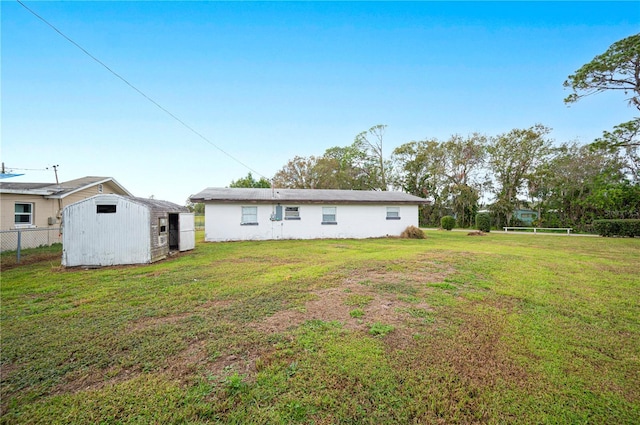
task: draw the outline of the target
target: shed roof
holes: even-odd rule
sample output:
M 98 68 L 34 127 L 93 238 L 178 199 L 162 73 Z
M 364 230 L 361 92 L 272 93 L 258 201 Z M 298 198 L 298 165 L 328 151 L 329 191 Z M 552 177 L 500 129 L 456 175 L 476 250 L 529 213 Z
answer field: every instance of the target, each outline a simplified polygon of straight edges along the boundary
M 99 184 L 111 183 L 118 187 L 125 195 L 132 196 L 129 192 L 112 177 L 88 176 L 59 183 L 39 183 L 17 182 L 0 182 L 0 193 L 8 193 L 32 195 L 40 195 L 49 198 L 63 198 L 74 193 Z
M 312 203 L 367 204 L 367 203 L 420 204 L 429 203 L 426 199 L 402 192 L 390 191 L 331 190 L 327 189 L 276 189 L 254 188 L 208 188 L 190 197 L 191 202 L 219 202 L 223 203 L 240 202 L 263 203 L 283 202 Z
M 168 212 L 188 212 L 188 210 L 185 206 L 181 206 L 172 202 L 168 201 L 154 199 L 133 197 L 123 197 L 123 198 L 132 200 L 132 201 L 149 207 L 153 209 Z
M 179 205 L 169 201 L 145 198 L 132 197 L 115 194 L 99 194 L 79 201 L 64 208 L 75 208 L 76 206 L 87 202 L 101 204 L 114 204 L 121 201 L 130 202 L 147 207 L 152 210 L 164 212 L 175 212 L 179 213 L 184 212 L 188 212 L 188 209 L 184 206 Z

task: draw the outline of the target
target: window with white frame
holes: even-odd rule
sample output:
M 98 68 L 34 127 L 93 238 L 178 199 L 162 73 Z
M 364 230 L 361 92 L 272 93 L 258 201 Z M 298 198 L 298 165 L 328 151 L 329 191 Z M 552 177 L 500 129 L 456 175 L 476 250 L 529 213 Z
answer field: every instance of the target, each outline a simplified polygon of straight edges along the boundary
M 243 206 L 242 209 L 241 225 L 258 225 L 257 212 L 257 206 Z
M 14 223 L 16 227 L 25 227 L 34 225 L 33 215 L 34 209 L 34 203 L 15 203 L 15 208 Z
M 389 220 L 400 220 L 400 207 L 395 206 L 397 207 L 387 207 L 386 210 L 386 219 Z
M 336 207 L 322 207 L 322 224 L 337 224 Z
M 300 220 L 299 207 L 295 206 L 297 207 L 285 207 L 285 220 Z

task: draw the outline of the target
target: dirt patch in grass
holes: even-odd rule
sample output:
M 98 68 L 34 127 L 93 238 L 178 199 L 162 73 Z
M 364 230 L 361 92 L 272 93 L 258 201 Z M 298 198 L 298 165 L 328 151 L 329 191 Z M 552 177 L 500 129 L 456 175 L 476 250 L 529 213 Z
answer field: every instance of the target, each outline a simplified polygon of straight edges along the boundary
M 75 372 L 66 376 L 63 382 L 55 387 L 50 392 L 51 395 L 66 394 L 72 394 L 89 390 L 98 390 L 108 385 L 124 382 L 137 376 L 140 372 L 139 368 L 131 369 L 124 369 L 114 366 L 104 370 L 100 370 L 92 369 Z
M 207 362 L 207 357 L 205 341 L 199 340 L 191 343 L 188 348 L 177 355 L 167 360 L 167 365 L 165 371 L 168 375 L 184 384 L 191 384 L 197 375 L 197 371 L 203 367 Z
M 61 261 L 61 253 L 57 252 L 44 252 L 40 253 L 30 253 L 21 257 L 20 263 L 17 263 L 17 259 L 15 253 L 10 253 L 0 256 L 0 271 L 6 271 L 17 267 L 26 266 L 37 263 L 44 262 L 51 262 L 59 265 Z
M 259 322 L 253 322 L 249 325 L 260 332 L 273 333 L 280 333 L 296 327 L 308 320 L 339 321 L 348 329 L 366 332 L 371 324 L 378 322 L 394 326 L 395 332 L 409 336 L 412 332 L 409 326 L 420 321 L 406 311 L 431 311 L 430 306 L 423 302 L 410 303 L 399 299 L 399 293 L 394 291 L 395 288 L 407 288 L 416 294 L 425 289 L 425 283 L 441 282 L 449 272 L 445 271 L 436 272 L 414 271 L 410 272 L 390 271 L 381 266 L 354 270 L 350 275 L 337 286 L 312 292 L 313 299 L 307 302 L 302 306 L 292 309 L 281 311 Z M 358 307 L 349 301 L 359 297 L 363 300 L 370 300 L 364 305 L 359 307 L 365 313 L 360 317 L 351 317 L 350 312 Z
M 442 354 L 447 357 L 459 374 L 466 377 L 479 386 L 484 385 L 494 386 L 500 380 L 524 385 L 528 377 L 526 370 L 521 366 L 517 365 L 509 355 L 509 349 L 504 340 L 506 324 L 506 315 L 496 310 L 490 313 L 486 312 L 481 315 L 464 315 L 464 321 L 456 335 L 441 343 Z
M 129 368 L 122 368 L 116 365 L 103 370 L 92 368 L 67 375 L 62 383 L 53 388 L 49 393 L 53 395 L 62 394 L 71 394 L 91 390 L 98 390 L 108 385 L 112 385 L 130 380 L 143 373 L 141 367 Z M 207 362 L 205 341 L 194 341 L 184 350 L 175 356 L 168 358 L 163 369 L 155 372 L 167 375 L 185 385 L 191 384 L 197 377 L 197 373 Z
M 503 383 L 513 384 L 520 387 L 526 387 L 532 385 L 527 369 L 515 360 L 508 342 L 509 338 L 507 319 L 513 306 L 507 298 L 497 300 L 484 300 L 482 304 L 464 303 L 443 313 L 443 321 L 454 325 L 444 332 L 434 329 L 420 345 L 414 359 L 415 365 L 408 368 L 418 370 L 426 365 L 437 365 L 441 368 L 451 367 L 456 375 L 464 379 L 472 388 L 496 387 Z

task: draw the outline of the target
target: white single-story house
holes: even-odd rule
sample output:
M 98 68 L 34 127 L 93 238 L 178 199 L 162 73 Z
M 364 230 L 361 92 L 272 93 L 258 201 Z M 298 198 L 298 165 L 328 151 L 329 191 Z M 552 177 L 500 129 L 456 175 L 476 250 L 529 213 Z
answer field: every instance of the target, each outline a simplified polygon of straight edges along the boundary
M 314 189 L 215 188 L 214 188 L 208 188 L 190 197 L 191 202 L 201 202 L 205 204 L 205 241 L 340 238 L 366 238 L 399 235 L 409 226 L 418 226 L 418 206 L 427 202 L 425 199 L 401 192 L 385 191 L 332 190 Z
M 116 194 L 128 196 L 133 195 L 114 179 L 110 177 L 89 176 L 59 183 L 0 182 L 0 222 L 1 240 L 0 251 L 13 250 L 17 249 L 17 231 L 22 232 L 21 243 L 21 248 L 29 248 L 61 242 L 59 230 L 62 211 L 65 206 L 86 198 L 99 194 Z
M 62 214 L 62 241 L 63 245 L 62 266 L 102 266 L 151 263 L 166 258 L 170 251 L 186 251 L 194 248 L 195 242 L 194 216 L 186 208 L 170 202 L 160 200 L 128 197 L 113 194 L 94 196 L 64 207 Z

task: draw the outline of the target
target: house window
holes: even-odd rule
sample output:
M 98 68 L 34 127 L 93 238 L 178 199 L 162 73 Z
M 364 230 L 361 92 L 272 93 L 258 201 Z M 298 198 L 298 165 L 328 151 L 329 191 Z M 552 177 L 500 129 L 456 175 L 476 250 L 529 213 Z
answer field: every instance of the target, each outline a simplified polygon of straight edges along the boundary
M 337 224 L 336 215 L 336 207 L 323 207 L 322 210 L 322 224 Z
M 285 207 L 285 220 L 300 220 L 299 209 L 299 207 Z
M 386 219 L 389 220 L 400 220 L 400 207 L 387 207 L 386 210 Z
M 14 223 L 16 227 L 23 227 L 30 226 L 34 225 L 33 218 L 34 203 L 15 203 L 15 208 Z
M 165 218 L 159 218 L 159 233 L 162 234 L 166 233 L 167 231 L 167 219 Z
M 116 205 L 114 204 L 99 204 L 96 206 L 96 210 L 97 214 L 107 214 L 116 213 Z
M 258 224 L 257 213 L 257 206 L 252 206 L 248 207 L 242 207 L 242 210 L 241 225 L 256 225 Z

